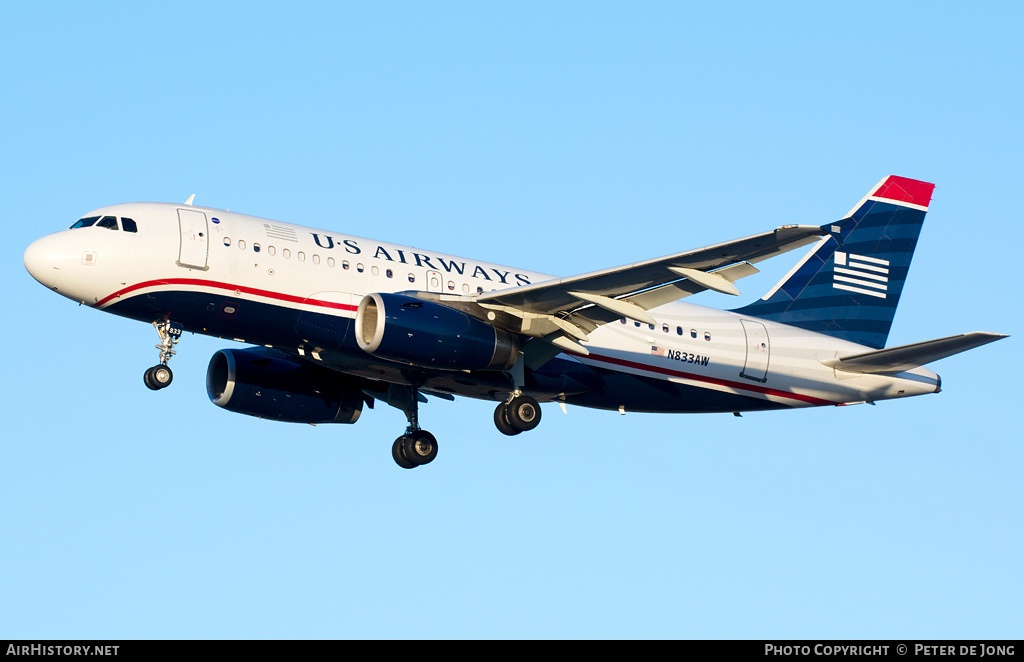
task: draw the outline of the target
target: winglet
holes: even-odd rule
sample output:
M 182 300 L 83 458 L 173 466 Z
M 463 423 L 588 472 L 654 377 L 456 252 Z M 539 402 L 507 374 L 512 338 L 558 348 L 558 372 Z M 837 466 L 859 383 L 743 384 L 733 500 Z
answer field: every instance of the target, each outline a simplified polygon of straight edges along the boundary
M 192 206 L 195 195 L 193 192 L 185 202 L 184 204 L 190 206 Z

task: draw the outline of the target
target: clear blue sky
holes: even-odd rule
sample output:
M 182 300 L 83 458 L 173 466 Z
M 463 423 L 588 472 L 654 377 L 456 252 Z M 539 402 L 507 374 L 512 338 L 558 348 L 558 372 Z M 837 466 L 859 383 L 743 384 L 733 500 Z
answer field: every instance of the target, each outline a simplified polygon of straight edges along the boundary
M 6 214 L 2 268 L 8 308 L 1 320 L 4 430 L 0 450 L 0 638 L 688 637 L 1021 638 L 1024 444 L 1018 423 L 1022 323 L 1019 272 L 1024 9 L 1020 2 L 692 3 L 95 3 L 9 3 L 0 27 L 2 191 Z M 155 394 L 144 387 L 141 373 L 158 359 L 152 328 L 82 307 L 44 290 L 22 268 L 26 245 L 101 205 L 138 200 L 183 201 L 234 210 L 563 275 L 599 269 L 797 223 L 821 224 L 838 218 L 888 173 L 938 184 L 889 344 L 900 344 L 972 330 L 1004 332 L 1016 337 L 937 363 L 944 393 L 878 405 L 730 416 L 658 416 L 546 408 L 540 429 L 510 440 L 494 430 L 489 403 L 435 401 L 421 408 L 421 421 L 442 443 L 431 467 L 403 472 L 390 459 L 390 444 L 406 425 L 400 412 L 380 405 L 353 426 L 289 426 L 230 414 L 208 403 L 203 378 L 210 355 L 231 342 L 187 335 L 179 346 L 173 387 Z M 741 284 L 745 300 L 763 294 L 796 258 L 788 255 Z M 735 300 L 707 292 L 690 301 L 727 308 Z

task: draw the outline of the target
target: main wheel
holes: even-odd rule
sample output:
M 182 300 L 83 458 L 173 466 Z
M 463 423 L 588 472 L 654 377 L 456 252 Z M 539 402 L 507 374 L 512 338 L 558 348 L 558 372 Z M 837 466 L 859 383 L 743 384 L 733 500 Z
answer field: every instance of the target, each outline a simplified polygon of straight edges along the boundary
M 167 365 L 161 364 L 148 369 L 144 374 L 144 382 L 146 386 L 152 390 L 159 390 L 168 387 L 173 379 L 173 373 Z
M 513 428 L 508 419 L 507 407 L 506 403 L 502 402 L 496 408 L 494 414 L 494 423 L 498 430 L 505 435 L 512 436 L 519 434 L 521 430 Z
M 392 449 L 393 458 L 399 466 L 405 469 L 411 469 L 416 467 L 417 465 L 411 462 L 405 457 L 403 449 L 403 443 L 406 438 L 407 437 L 403 436 L 395 440 Z
M 404 436 L 401 446 L 401 452 L 407 460 L 417 466 L 427 464 L 434 460 L 437 454 L 438 446 L 436 439 L 432 434 L 424 430 L 419 430 Z
M 513 398 L 507 405 L 507 415 L 510 425 L 515 429 L 521 431 L 528 431 L 534 429 L 539 423 L 541 419 L 541 411 L 538 402 L 532 397 L 525 395 L 520 395 Z

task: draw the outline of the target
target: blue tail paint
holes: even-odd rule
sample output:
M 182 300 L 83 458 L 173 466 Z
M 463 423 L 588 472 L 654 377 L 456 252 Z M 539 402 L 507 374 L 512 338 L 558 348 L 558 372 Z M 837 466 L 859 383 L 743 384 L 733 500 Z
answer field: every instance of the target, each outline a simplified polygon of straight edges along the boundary
M 893 176 L 883 179 L 843 220 L 821 227 L 827 234 L 787 276 L 760 300 L 732 312 L 787 324 L 880 349 L 885 346 L 934 186 L 929 183 Z

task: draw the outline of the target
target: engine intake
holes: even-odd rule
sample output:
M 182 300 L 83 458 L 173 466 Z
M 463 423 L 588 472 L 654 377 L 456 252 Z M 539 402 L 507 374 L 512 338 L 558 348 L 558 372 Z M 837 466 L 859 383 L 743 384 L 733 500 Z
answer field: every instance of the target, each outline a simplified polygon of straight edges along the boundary
M 361 349 L 377 357 L 423 367 L 450 370 L 506 370 L 515 363 L 519 348 L 517 336 L 453 308 L 401 294 L 373 293 L 364 297 L 359 305 L 355 323 L 357 343 Z
M 312 424 L 329 423 L 353 424 L 359 418 L 363 404 L 363 396 L 357 385 L 345 381 L 344 377 L 328 369 L 294 360 L 286 354 L 273 350 L 242 350 L 229 349 L 219 351 L 213 355 L 207 370 L 207 389 L 210 400 L 215 404 L 232 412 L 280 421 Z

